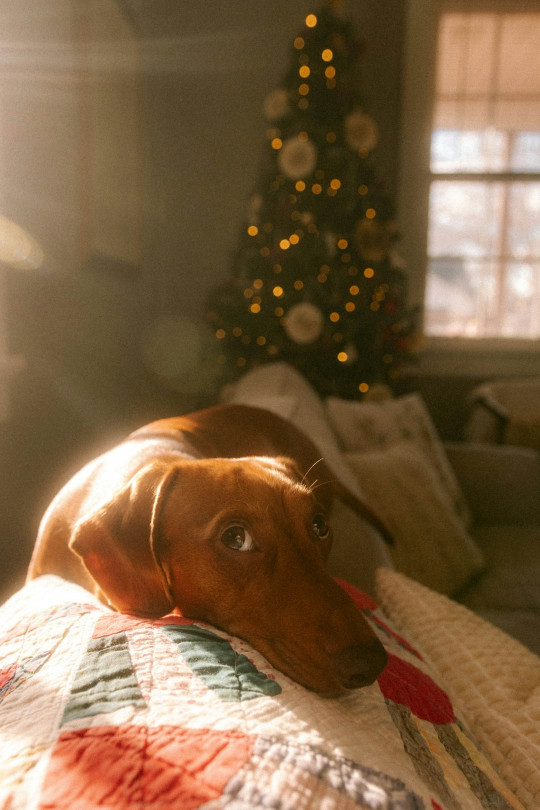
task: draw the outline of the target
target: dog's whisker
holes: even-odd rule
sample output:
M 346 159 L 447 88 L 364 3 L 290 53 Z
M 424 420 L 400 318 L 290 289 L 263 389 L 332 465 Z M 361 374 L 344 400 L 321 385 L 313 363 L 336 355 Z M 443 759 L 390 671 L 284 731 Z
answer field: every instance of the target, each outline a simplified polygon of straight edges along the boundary
M 301 481 L 301 484 L 304 485 L 306 484 L 307 477 L 309 474 L 314 468 L 316 466 L 324 461 L 325 460 L 321 457 L 311 465 L 304 475 Z M 311 491 L 311 487 L 308 487 L 309 491 Z

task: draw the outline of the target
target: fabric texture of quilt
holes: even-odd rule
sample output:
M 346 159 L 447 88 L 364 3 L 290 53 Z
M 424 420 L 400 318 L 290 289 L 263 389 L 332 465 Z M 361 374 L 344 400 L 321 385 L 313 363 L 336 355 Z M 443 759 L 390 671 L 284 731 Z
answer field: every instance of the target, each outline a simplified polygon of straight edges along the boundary
M 29 583 L 0 609 L 0 810 L 92 810 L 171 810 L 196 808 L 250 810 L 254 808 L 344 810 L 510 810 L 524 807 L 498 774 L 454 708 L 443 686 L 417 649 L 405 640 L 370 598 L 342 582 L 378 632 L 388 652 L 389 665 L 373 685 L 336 698 L 324 698 L 306 690 L 275 669 L 251 646 L 210 626 L 174 615 L 153 621 L 112 613 L 81 588 L 49 575 Z

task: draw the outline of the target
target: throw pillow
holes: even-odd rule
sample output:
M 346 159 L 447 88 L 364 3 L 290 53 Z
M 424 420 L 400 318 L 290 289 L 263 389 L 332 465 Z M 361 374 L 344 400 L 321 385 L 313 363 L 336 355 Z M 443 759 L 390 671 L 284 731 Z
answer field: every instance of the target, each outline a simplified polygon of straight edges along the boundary
M 377 403 L 352 401 L 331 397 L 326 400 L 326 409 L 330 421 L 345 450 L 350 451 L 364 451 L 386 448 L 404 440 L 414 441 L 422 451 L 429 456 L 441 484 L 447 489 L 456 513 L 467 527 L 471 526 L 471 514 L 427 409 L 420 395 L 411 394 L 403 397 Z
M 411 440 L 368 452 L 345 454 L 350 467 L 354 472 L 369 504 L 389 528 L 394 538 L 394 546 L 389 549 L 397 569 L 439 592 L 453 594 L 484 566 L 482 554 L 453 510 L 448 495 L 428 457 Z
M 514 639 L 462 606 L 412 581 L 399 573 L 381 569 L 377 575 L 378 600 L 396 628 L 421 649 L 442 679 L 456 708 L 490 756 L 507 782 L 526 806 L 532 809 L 540 807 L 540 659 Z

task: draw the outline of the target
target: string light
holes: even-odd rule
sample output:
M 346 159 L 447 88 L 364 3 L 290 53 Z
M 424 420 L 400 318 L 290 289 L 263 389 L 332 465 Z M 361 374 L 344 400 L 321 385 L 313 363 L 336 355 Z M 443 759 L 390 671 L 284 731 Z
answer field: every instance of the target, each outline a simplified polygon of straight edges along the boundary
M 367 219 L 372 219 L 376 217 L 376 210 L 372 208 L 368 208 L 365 215 Z
M 306 65 L 302 65 L 299 69 L 299 74 L 302 78 L 306 78 L 310 76 L 311 72 L 310 68 Z
M 284 291 L 283 287 L 277 285 L 273 288 L 273 292 L 272 290 L 274 296 L 279 298 L 279 297 L 283 296 L 284 292 Z
M 335 323 L 339 322 L 340 318 L 340 317 L 339 313 L 335 312 L 330 313 L 329 318 L 333 323 Z
M 288 239 L 284 238 L 285 239 L 280 240 L 279 247 L 284 251 L 290 248 L 290 242 Z
M 339 362 L 344 363 L 349 359 L 347 353 L 343 351 L 342 351 L 338 353 L 337 358 Z
M 356 305 L 351 301 L 352 302 L 347 302 L 345 305 L 345 310 L 350 313 L 354 312 L 356 308 Z
M 258 233 L 258 227 L 254 225 L 252 225 L 248 227 L 247 231 L 250 236 L 256 236 Z
M 282 138 L 276 137 L 271 141 L 271 145 L 273 149 L 277 151 L 282 148 L 283 144 L 283 143 L 281 139 Z
M 313 184 L 311 189 L 313 194 L 315 195 L 319 195 L 322 191 L 322 187 L 320 183 L 316 183 L 314 184 Z
M 306 186 L 305 182 L 300 180 L 301 181 L 297 181 L 295 185 L 295 189 L 299 192 L 301 192 L 305 190 Z M 293 214 L 298 214 L 298 212 L 293 212 Z
M 217 339 L 221 340 L 225 338 L 226 334 L 225 330 L 223 329 L 218 329 L 215 333 Z
M 303 83 L 299 86 L 298 91 L 300 95 L 305 96 L 308 94 L 310 89 L 308 84 L 307 83 Z
M 306 16 L 305 22 L 306 26 L 310 28 L 314 28 L 317 24 L 317 17 L 315 14 L 311 13 Z
M 365 382 L 363 382 L 359 384 L 358 389 L 361 393 L 367 393 L 367 392 L 369 389 L 369 384 Z
M 330 62 L 333 58 L 334 55 L 331 49 L 327 48 L 322 51 L 321 56 L 322 60 L 326 62 Z
M 254 303 L 250 306 L 250 310 L 253 314 L 257 314 L 260 313 L 261 309 L 261 305 L 258 303 Z
M 356 285 L 352 285 L 349 289 L 349 293 L 353 296 L 355 296 L 359 294 L 360 290 L 358 286 Z
M 327 79 L 334 79 L 336 75 L 336 71 L 335 67 L 331 66 L 328 66 L 325 70 L 325 75 Z
M 241 337 L 241 336 L 243 333 L 243 331 L 241 327 L 234 327 L 232 331 L 233 336 L 237 337 Z
M 341 250 L 345 250 L 348 246 L 348 242 L 345 238 L 340 238 L 337 243 L 338 248 Z
M 305 40 L 301 37 L 299 35 L 294 41 L 294 45 L 295 49 L 300 50 L 304 48 L 305 44 Z
M 368 267 L 364 269 L 363 274 L 366 278 L 373 278 L 375 274 L 373 269 L 374 268 Z

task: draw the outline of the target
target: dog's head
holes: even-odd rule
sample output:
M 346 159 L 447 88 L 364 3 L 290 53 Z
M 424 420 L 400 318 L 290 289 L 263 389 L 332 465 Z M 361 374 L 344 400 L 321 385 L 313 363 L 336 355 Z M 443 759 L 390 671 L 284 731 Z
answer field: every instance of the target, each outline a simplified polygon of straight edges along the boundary
M 69 542 L 108 601 L 119 611 L 159 617 L 176 608 L 189 618 L 204 620 L 248 641 L 277 668 L 306 687 L 322 693 L 333 694 L 372 683 L 387 662 L 384 648 L 354 603 L 326 572 L 325 564 L 332 542 L 332 531 L 317 490 L 304 484 L 295 464 L 289 460 L 252 457 L 241 459 L 208 459 L 149 464 L 100 509 L 80 520 Z

